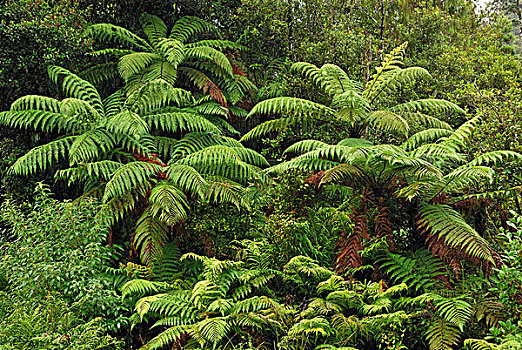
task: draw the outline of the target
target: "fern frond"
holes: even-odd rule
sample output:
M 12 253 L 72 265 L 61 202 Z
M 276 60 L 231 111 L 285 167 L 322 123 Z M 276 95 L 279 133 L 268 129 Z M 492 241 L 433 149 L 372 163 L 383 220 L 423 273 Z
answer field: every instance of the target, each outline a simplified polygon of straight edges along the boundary
M 455 104 L 446 100 L 438 99 L 421 99 L 413 101 L 400 104 L 390 108 L 391 111 L 396 112 L 408 112 L 412 113 L 417 112 L 431 112 L 463 114 L 466 112 L 461 108 Z
M 93 128 L 76 137 L 69 150 L 69 161 L 70 165 L 73 165 L 90 162 L 97 160 L 101 154 L 113 149 L 115 141 L 112 135 L 101 128 Z
M 409 132 L 410 128 L 407 122 L 399 115 L 387 110 L 385 110 L 372 112 L 368 117 L 367 120 L 369 124 L 373 126 L 380 131 L 387 132 L 394 132 L 407 137 Z
M 19 111 L 34 110 L 45 111 L 55 113 L 60 113 L 61 106 L 61 102 L 56 99 L 48 97 L 36 95 L 27 95 L 17 99 L 11 104 L 10 111 Z
M 320 72 L 322 76 L 322 88 L 331 96 L 339 95 L 345 93 L 349 91 L 360 91 L 361 87 L 359 83 L 354 81 L 350 79 L 346 73 L 341 68 L 336 65 L 332 64 L 325 64 L 320 68 Z
M 442 129 L 428 129 L 418 132 L 407 139 L 407 140 L 400 146 L 406 150 L 412 150 L 428 142 L 432 142 L 437 140 L 443 137 L 446 137 L 452 134 L 454 132 L 452 130 Z
M 45 171 L 49 165 L 50 166 L 61 158 L 65 158 L 67 156 L 69 149 L 76 138 L 76 136 L 71 136 L 67 137 L 64 137 L 41 146 L 35 147 L 17 160 L 8 170 L 8 174 L 29 176 L 39 171 Z
M 464 348 L 467 350 L 500 350 L 499 346 L 495 344 L 490 343 L 484 340 L 478 339 L 468 339 L 464 340 Z
M 470 138 L 472 134 L 477 126 L 481 121 L 481 116 L 476 117 L 469 120 L 463 124 L 456 130 L 455 130 L 453 134 L 443 141 L 443 144 L 447 145 L 456 149 L 457 151 L 461 149 Z
M 161 56 L 156 53 L 150 52 L 133 52 L 135 53 L 128 54 L 121 57 L 118 62 L 118 70 L 122 78 L 127 82 L 133 77 L 144 70 L 148 66 L 155 62 L 161 61 Z
M 203 34 L 211 33 L 218 34 L 218 30 L 215 26 L 204 20 L 198 17 L 190 16 L 186 16 L 179 19 L 174 25 L 171 31 L 170 37 L 180 41 L 184 43 L 191 37 L 196 35 Z
M 115 79 L 118 75 L 118 62 L 111 62 L 99 64 L 84 70 L 79 74 L 80 77 L 88 81 L 92 84 L 98 84 L 104 81 Z
M 493 151 L 485 153 L 477 157 L 467 164 L 468 166 L 489 165 L 497 165 L 500 163 L 502 163 L 514 161 L 518 161 L 522 159 L 522 155 L 517 152 L 506 150 L 501 150 L 497 151 Z
M 223 72 L 229 76 L 233 76 L 233 69 L 231 64 L 229 60 L 226 55 L 216 49 L 209 47 L 200 46 L 198 47 L 190 48 L 186 49 L 185 54 L 187 58 L 194 58 L 203 61 L 207 61 L 215 64 L 217 68 L 221 69 Z
M 85 30 L 84 34 L 89 37 L 105 42 L 111 42 L 125 45 L 129 45 L 138 49 L 143 50 L 152 50 L 152 47 L 144 40 L 130 31 L 124 28 L 114 25 L 106 23 L 102 23 L 100 24 L 95 24 L 90 26 Z
M 162 181 L 151 189 L 149 200 L 150 205 L 148 209 L 153 217 L 157 218 L 169 226 L 172 226 L 181 222 L 187 218 L 189 207 L 186 196 L 182 190 L 167 181 Z
M 495 264 L 487 241 L 483 238 L 470 226 L 466 223 L 462 216 L 450 207 L 445 205 L 432 205 L 424 204 L 420 210 L 420 218 L 417 223 L 421 229 L 428 230 L 432 234 L 437 236 L 445 242 L 449 246 L 463 251 L 471 257 Z
M 48 66 L 48 73 L 51 80 L 56 84 L 58 84 L 60 80 L 62 82 L 61 87 L 65 94 L 69 97 L 77 98 L 86 102 L 100 114 L 98 115 L 104 115 L 104 110 L 100 95 L 96 89 L 92 84 L 69 71 L 67 69 L 56 66 Z
M 75 116 L 69 116 L 59 113 L 35 110 L 24 110 L 22 111 L 12 111 L 0 112 L 0 124 L 6 125 L 17 128 L 27 128 L 25 129 L 33 128 L 36 130 L 41 130 L 47 132 L 52 132 L 54 131 L 59 132 L 66 131 L 72 133 L 82 129 L 82 125 Z
M 133 244 L 137 252 L 139 252 L 141 261 L 149 267 L 153 267 L 155 263 L 163 257 L 163 246 L 167 240 L 168 228 L 167 223 L 154 215 L 148 207 L 137 222 L 134 231 Z
M 248 117 L 250 117 L 256 114 L 265 115 L 292 115 L 293 118 L 301 117 L 314 118 L 318 118 L 321 116 L 334 116 L 334 111 L 328 107 L 318 103 L 303 99 L 290 97 L 279 97 L 270 99 L 260 102 L 254 106 L 254 108 L 249 112 Z
M 306 335 L 321 336 L 325 337 L 331 334 L 332 330 L 331 326 L 327 319 L 320 317 L 316 317 L 311 319 L 304 319 L 295 324 L 289 329 L 288 334 L 290 336 Z
M 471 318 L 472 314 L 472 307 L 467 301 L 457 298 L 451 298 L 437 297 L 433 300 L 439 314 L 444 320 L 456 325 L 463 332 L 464 327 Z
M 458 327 L 454 324 L 445 320 L 436 318 L 432 323 L 426 332 L 426 336 L 431 350 L 452 350 L 454 346 L 459 342 L 461 336 L 461 332 Z
M 304 140 L 295 143 L 289 147 L 284 151 L 284 154 L 301 154 L 305 153 L 322 148 L 328 147 L 329 145 L 321 141 L 315 140 Z
M 200 174 L 193 168 L 189 166 L 181 164 L 173 164 L 165 168 L 166 175 L 170 182 L 181 188 L 189 193 L 196 194 L 202 197 L 208 188 L 208 184 Z
M 255 127 L 241 137 L 240 142 L 249 141 L 266 135 L 275 132 L 285 131 L 288 127 L 293 126 L 302 121 L 302 118 L 292 117 L 286 117 L 267 121 Z
M 110 199 L 121 195 L 133 188 L 141 185 L 146 182 L 150 181 L 155 175 L 163 170 L 162 166 L 156 164 L 143 162 L 132 162 L 126 164 L 118 169 L 107 184 L 103 198 L 103 201 L 106 202 Z
M 140 20 L 143 31 L 148 38 L 151 43 L 155 44 L 159 39 L 167 37 L 167 28 L 164 22 L 158 17 L 154 15 L 151 15 L 147 13 L 143 13 L 140 18 Z
M 415 112 L 393 111 L 402 116 L 406 120 L 428 128 L 453 130 L 450 124 L 441 120 L 437 118 L 423 113 Z
M 149 114 L 159 109 L 173 104 L 179 108 L 191 105 L 195 102 L 191 93 L 186 90 L 174 87 L 164 80 L 159 79 L 150 81 L 143 85 L 129 96 L 127 101 L 127 105 L 130 110 L 141 115 L 145 114 Z

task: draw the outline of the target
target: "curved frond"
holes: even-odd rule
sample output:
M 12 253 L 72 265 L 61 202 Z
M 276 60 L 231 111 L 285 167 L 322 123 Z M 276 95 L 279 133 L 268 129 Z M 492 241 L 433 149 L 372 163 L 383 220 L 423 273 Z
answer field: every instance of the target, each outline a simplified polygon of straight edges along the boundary
M 291 97 L 278 97 L 262 101 L 255 105 L 248 115 L 250 117 L 256 114 L 265 115 L 290 115 L 294 118 L 301 117 L 318 118 L 325 115 L 330 116 L 334 116 L 334 111 L 327 106 L 304 99 Z
M 453 113 L 464 114 L 465 112 L 464 110 L 455 104 L 446 100 L 438 99 L 422 99 L 413 101 L 400 104 L 395 106 L 389 109 L 395 112 L 408 112 L 412 113 L 419 112 L 434 112 Z
M 157 174 L 164 170 L 161 166 L 153 163 L 141 162 L 136 162 L 128 163 L 118 169 L 107 184 L 103 198 L 104 203 L 105 202 L 114 197 L 120 196 L 130 190 L 147 182 Z
M 368 123 L 373 126 L 380 131 L 387 132 L 394 132 L 403 135 L 408 136 L 410 128 L 407 122 L 399 115 L 387 110 L 386 110 L 372 112 L 368 117 Z
M 114 25 L 107 23 L 101 23 L 89 26 L 84 32 L 86 36 L 102 41 L 107 42 L 111 42 L 119 44 L 130 45 L 138 49 L 145 50 L 152 50 L 149 44 L 144 40 L 130 31 L 124 28 Z
M 403 148 L 407 150 L 412 150 L 428 142 L 432 142 L 437 140 L 443 137 L 446 137 L 454 133 L 452 130 L 442 129 L 427 129 L 422 131 L 418 132 L 407 139 L 401 146 Z
M 151 43 L 155 43 L 162 38 L 165 38 L 167 35 L 167 28 L 164 22 L 158 17 L 147 13 L 143 13 L 140 18 L 140 20 L 143 31 L 148 38 Z
M 188 41 L 190 37 L 197 35 L 210 33 L 219 34 L 218 30 L 215 26 L 204 20 L 198 17 L 192 16 L 185 16 L 177 20 L 172 29 L 169 37 L 180 41 L 184 43 Z
M 465 221 L 460 214 L 447 205 L 434 205 L 424 204 L 420 210 L 420 218 L 417 223 L 419 227 L 444 240 L 447 245 L 465 252 L 470 257 L 493 263 L 494 263 L 493 257 L 487 241 L 483 238 L 469 225 Z
M 61 158 L 65 158 L 68 153 L 69 149 L 76 138 L 76 136 L 68 136 L 34 148 L 21 157 L 9 168 L 8 173 L 18 175 L 31 175 L 37 172 L 46 170 L 48 166 L 50 166 Z
M 98 115 L 104 115 L 104 110 L 100 95 L 94 86 L 89 82 L 80 78 L 80 77 L 66 69 L 56 66 L 48 66 L 48 73 L 51 80 L 57 85 L 61 79 L 62 84 L 61 85 L 63 92 L 69 97 L 77 98 L 86 102 L 100 114 Z

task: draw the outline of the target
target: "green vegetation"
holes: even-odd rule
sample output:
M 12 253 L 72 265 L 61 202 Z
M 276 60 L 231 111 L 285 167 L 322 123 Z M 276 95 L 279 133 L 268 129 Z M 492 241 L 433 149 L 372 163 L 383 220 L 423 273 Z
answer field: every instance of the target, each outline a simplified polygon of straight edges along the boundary
M 481 12 L 468 0 L 448 2 L 273 0 L 137 1 L 7 1 L 0 6 L 1 173 L 0 242 L 0 349 L 156 349 L 393 350 L 522 349 L 522 242 L 520 108 L 522 102 L 519 22 L 511 20 L 521 13 L 516 3 L 498 2 Z

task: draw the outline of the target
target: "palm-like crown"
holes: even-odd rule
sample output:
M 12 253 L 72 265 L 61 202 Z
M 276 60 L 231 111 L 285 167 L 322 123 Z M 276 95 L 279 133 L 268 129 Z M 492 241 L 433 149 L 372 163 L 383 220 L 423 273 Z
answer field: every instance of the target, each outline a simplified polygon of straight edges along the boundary
M 62 101 L 42 96 L 25 96 L 14 102 L 10 111 L 0 113 L 0 123 L 15 127 L 28 128 L 63 134 L 55 140 L 33 149 L 16 161 L 10 169 L 11 174 L 28 175 L 51 168 L 57 168 L 61 161 L 67 161 L 64 169 L 57 172 L 56 177 L 82 184 L 86 194 L 99 194 L 105 203 L 110 223 L 114 223 L 131 210 L 138 208 L 140 214 L 133 241 L 140 252 L 143 261 L 150 264 L 161 257 L 163 246 L 168 239 L 172 226 L 184 220 L 189 210 L 188 200 L 192 197 L 205 201 L 230 202 L 240 206 L 246 205 L 243 186 L 257 177 L 266 178 L 258 169 L 269 165 L 261 155 L 244 147 L 224 133 L 236 131 L 222 118 L 229 112 L 215 101 L 204 98 L 195 101 L 190 92 L 174 87 L 163 80 L 155 80 L 143 85 L 128 97 L 121 90 L 103 100 L 93 85 L 63 68 L 51 67 L 49 71 L 52 80 L 61 83 L 66 98 Z
M 93 25 L 87 29 L 86 34 L 95 39 L 106 42 L 112 42 L 126 49 L 112 48 L 95 51 L 93 55 L 111 54 L 117 56 L 119 61 L 96 66 L 83 73 L 89 80 L 94 82 L 103 80 L 113 77 L 119 73 L 126 83 L 126 90 L 132 93 L 146 82 L 161 79 L 174 86 L 190 87 L 185 83 L 191 82 L 192 86 L 209 95 L 223 105 L 227 106 L 227 99 L 231 99 L 232 104 L 237 103 L 241 95 L 254 87 L 231 63 L 225 54 L 219 51 L 225 49 L 242 49 L 239 45 L 233 42 L 224 40 L 205 40 L 190 42 L 194 36 L 210 33 L 218 34 L 217 29 L 209 23 L 197 17 L 188 16 L 180 18 L 169 31 L 161 19 L 153 15 L 143 14 L 141 18 L 142 28 L 147 37 L 147 41 L 126 29 L 107 23 Z M 180 80 L 181 75 L 184 79 Z
M 412 202 L 417 211 L 417 226 L 419 231 L 427 234 L 427 244 L 434 254 L 439 254 L 441 258 L 458 259 L 453 253 L 463 252 L 470 260 L 483 262 L 489 268 L 495 265 L 497 256 L 487 243 L 463 218 L 451 205 L 464 199 L 494 196 L 495 193 L 468 194 L 469 189 L 482 182 L 490 182 L 495 172 L 490 166 L 509 161 L 520 160 L 522 155 L 511 151 L 495 151 L 486 153 L 470 161 L 466 161 L 466 156 L 463 152 L 467 140 L 481 119 L 477 117 L 464 124 L 455 131 L 434 128 L 421 131 L 413 135 L 402 144 L 398 146 L 388 144 L 374 145 L 366 140 L 349 138 L 341 141 L 336 145 L 329 145 L 317 140 L 303 140 L 286 149 L 286 154 L 301 154 L 291 160 L 274 166 L 268 170 L 272 172 L 280 172 L 292 168 L 297 168 L 312 172 L 323 171 L 320 183 L 337 182 L 347 185 L 363 193 L 359 207 L 363 211 L 357 214 L 354 236 L 357 242 L 364 237 L 369 238 L 368 226 L 357 220 L 364 220 L 367 206 L 374 206 L 379 212 L 376 219 L 376 236 L 386 235 L 391 237 L 392 230 L 387 203 L 403 197 Z M 350 259 L 350 255 L 359 254 L 350 246 L 345 246 L 343 252 L 350 251 L 349 254 L 340 254 L 336 265 L 342 270 L 346 268 L 356 268 L 353 263 L 361 259 Z
M 331 64 L 326 64 L 319 68 L 312 64 L 304 62 L 293 63 L 292 70 L 300 74 L 326 93 L 332 99 L 329 106 L 308 100 L 292 97 L 276 97 L 258 103 L 250 112 L 249 117 L 256 114 L 267 115 L 282 115 L 282 118 L 271 120 L 261 124 L 243 136 L 242 141 L 260 137 L 272 132 L 278 131 L 301 122 L 311 121 L 320 122 L 336 122 L 343 121 L 348 122 L 352 129 L 352 134 L 360 134 L 367 126 L 372 127 L 379 131 L 394 133 L 406 137 L 415 129 L 430 128 L 452 129 L 448 124 L 429 114 L 432 113 L 463 113 L 462 109 L 449 101 L 437 99 L 424 99 L 398 104 L 392 107 L 380 108 L 389 96 L 393 96 L 400 88 L 422 78 L 430 78 L 429 74 L 425 69 L 417 67 L 401 68 L 406 43 L 387 55 L 365 88 L 358 83 L 350 79 L 346 73 L 338 66 Z

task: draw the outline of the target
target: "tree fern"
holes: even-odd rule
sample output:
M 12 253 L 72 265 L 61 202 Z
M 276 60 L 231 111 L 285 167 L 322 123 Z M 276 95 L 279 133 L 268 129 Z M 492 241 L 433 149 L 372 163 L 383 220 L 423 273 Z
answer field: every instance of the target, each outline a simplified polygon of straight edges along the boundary
M 301 62 L 296 63 L 292 66 L 292 70 L 302 75 L 312 83 L 332 97 L 332 103 L 328 106 L 311 101 L 293 97 L 277 97 L 262 101 L 255 105 L 248 116 L 258 115 L 279 116 L 283 118 L 267 121 L 259 125 L 243 136 L 242 141 L 261 137 L 273 131 L 279 131 L 289 126 L 305 121 L 349 122 L 353 133 L 360 133 L 369 126 L 378 131 L 395 133 L 401 135 L 407 136 L 413 126 L 452 129 L 448 124 L 428 114 L 431 113 L 465 113 L 462 109 L 449 101 L 437 99 L 425 99 L 404 103 L 386 108 L 380 108 L 387 96 L 392 96 L 401 86 L 414 83 L 417 79 L 429 77 L 429 73 L 420 67 L 401 68 L 406 44 L 402 44 L 385 57 L 382 63 L 364 89 L 357 83 L 348 78 L 347 74 L 339 67 L 328 63 L 319 68 L 309 63 Z

